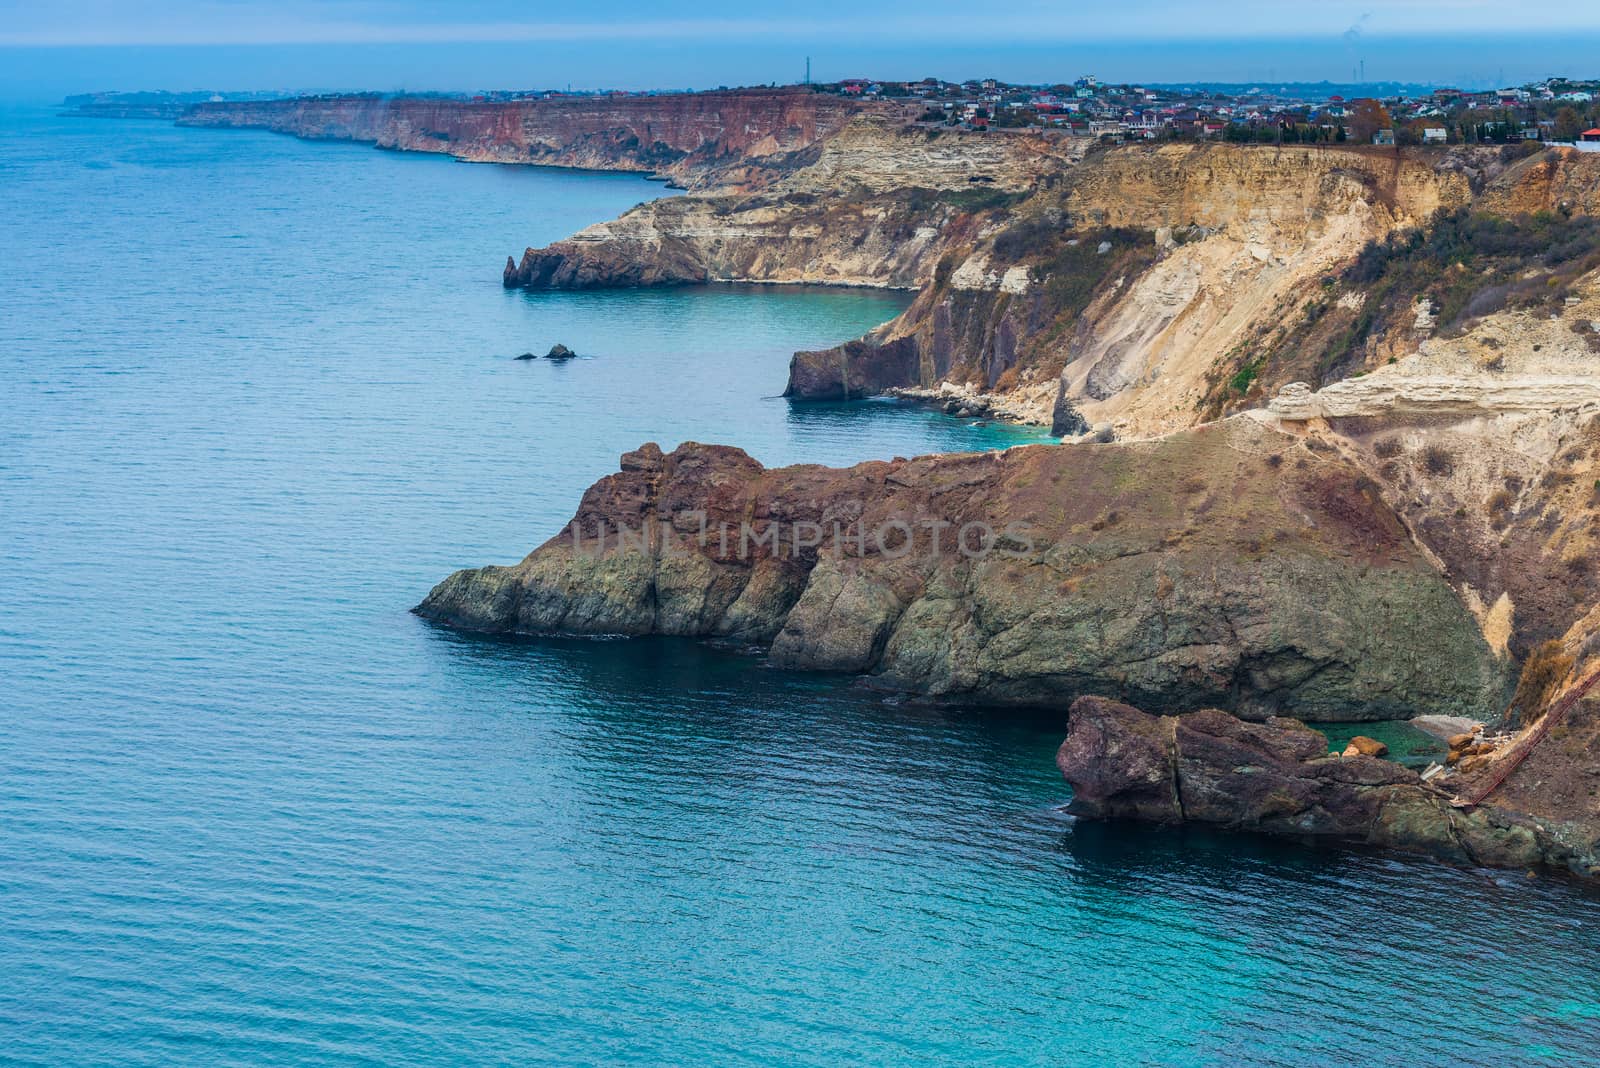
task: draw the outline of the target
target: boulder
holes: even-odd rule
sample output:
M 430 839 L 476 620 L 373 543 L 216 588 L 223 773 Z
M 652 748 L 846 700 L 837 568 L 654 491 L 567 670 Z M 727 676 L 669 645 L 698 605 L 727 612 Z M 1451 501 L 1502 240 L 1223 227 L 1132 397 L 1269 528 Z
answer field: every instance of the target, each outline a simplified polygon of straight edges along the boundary
M 1411 725 L 1440 740 L 1448 743 L 1450 739 L 1463 733 L 1470 735 L 1481 729 L 1483 724 L 1467 717 L 1435 715 L 1424 715 L 1415 717 L 1410 720 Z
M 1129 817 L 1157 823 L 1178 823 L 1183 820 L 1174 765 L 1173 721 L 1106 699 L 1092 696 L 1078 699 L 1071 709 L 1071 730 L 1056 754 L 1056 763 L 1073 788 L 1073 812 L 1094 817 Z
M 1127 818 L 1167 825 L 1185 823 L 1261 832 L 1307 840 L 1369 845 L 1431 854 L 1449 862 L 1511 868 L 1549 867 L 1595 876 L 1595 846 L 1573 834 L 1573 828 L 1487 805 L 1461 810 L 1409 769 L 1366 754 L 1329 759 L 1325 736 L 1292 719 L 1274 718 L 1257 725 L 1213 709 L 1173 716 L 1156 716 L 1116 701 L 1093 696 L 1077 699 L 1070 708 L 1067 736 L 1057 753 L 1056 763 L 1074 792 L 1068 811 L 1084 819 Z
M 1350 740 L 1348 748 L 1356 751 L 1353 755 L 1373 757 L 1385 757 L 1388 753 L 1388 748 L 1386 744 L 1369 737 L 1357 735 Z
M 543 358 L 560 361 L 574 358 L 578 355 L 563 344 L 558 343 L 551 348 Z
M 881 394 L 890 389 L 918 384 L 920 363 L 919 350 L 916 338 L 906 337 L 883 342 L 870 338 L 857 339 L 831 349 L 796 352 L 791 359 L 789 379 L 783 396 L 799 401 L 829 401 L 853 399 Z

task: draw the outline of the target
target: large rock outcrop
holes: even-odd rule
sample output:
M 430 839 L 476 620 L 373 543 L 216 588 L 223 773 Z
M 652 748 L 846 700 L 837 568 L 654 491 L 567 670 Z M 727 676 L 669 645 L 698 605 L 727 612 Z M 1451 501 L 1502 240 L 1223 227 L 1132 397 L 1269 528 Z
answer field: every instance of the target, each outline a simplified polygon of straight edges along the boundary
M 1219 703 L 1256 718 L 1284 712 L 1321 720 L 1396 718 L 1426 712 L 1490 715 L 1503 695 L 1502 665 L 1488 649 L 1472 617 L 1356 467 L 1248 420 L 1238 419 L 1153 443 L 1035 448 L 862 464 L 846 470 L 807 466 L 767 470 L 737 449 L 688 444 L 668 455 L 649 445 L 624 457 L 622 471 L 592 486 L 570 526 L 518 565 L 460 571 L 435 587 L 417 611 L 453 626 L 496 632 L 704 636 L 765 645 L 779 667 L 868 673 L 882 686 L 984 703 L 1050 705 L 1084 692 L 1112 692 L 1160 709 Z
M 1330 756 L 1326 737 L 1295 720 L 1276 718 L 1255 725 L 1214 709 L 1173 716 L 1156 716 L 1105 698 L 1086 696 L 1072 703 L 1067 737 L 1057 753 L 1057 765 L 1073 789 L 1071 811 L 1086 818 L 1127 818 L 1167 825 L 1194 824 L 1427 853 L 1455 863 L 1512 868 L 1544 867 L 1600 878 L 1600 843 L 1590 830 L 1493 806 L 1455 808 L 1448 793 L 1430 788 L 1412 771 L 1374 756 Z

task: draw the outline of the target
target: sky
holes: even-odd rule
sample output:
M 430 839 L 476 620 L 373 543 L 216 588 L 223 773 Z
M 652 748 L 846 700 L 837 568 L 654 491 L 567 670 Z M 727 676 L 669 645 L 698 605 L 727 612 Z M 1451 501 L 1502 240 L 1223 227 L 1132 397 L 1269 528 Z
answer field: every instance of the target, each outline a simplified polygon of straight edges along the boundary
M 1600 75 L 1600 4 L 1550 0 L 1537 4 L 1460 0 L 1299 4 L 1246 0 L 1223 3 L 1135 0 L 1093 6 L 1036 0 L 809 0 L 803 5 L 727 0 L 596 0 L 560 5 L 527 0 L 122 0 L 0 0 L 0 95 L 45 97 L 101 89 L 458 89 L 560 87 L 687 88 L 800 81 L 808 54 L 817 80 L 857 76 L 896 78 L 994 76 L 1013 81 L 1058 81 L 1089 72 L 1111 81 L 1349 81 L 1364 68 L 1366 79 L 1471 85 L 1524 81 L 1549 74 Z

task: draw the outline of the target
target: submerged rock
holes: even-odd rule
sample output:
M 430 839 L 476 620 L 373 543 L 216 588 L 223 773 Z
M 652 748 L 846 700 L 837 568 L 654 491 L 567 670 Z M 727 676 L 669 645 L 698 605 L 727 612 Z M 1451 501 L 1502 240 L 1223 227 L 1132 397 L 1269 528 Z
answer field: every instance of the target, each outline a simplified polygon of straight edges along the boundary
M 516 360 L 521 361 L 530 361 L 536 358 L 535 354 L 532 352 L 525 352 L 513 358 Z
M 1247 723 L 1215 709 L 1174 716 L 1155 716 L 1103 697 L 1082 697 L 1071 706 L 1068 734 L 1055 758 L 1074 795 L 1069 811 L 1086 818 L 1128 818 L 1168 825 L 1191 823 L 1289 836 L 1377 846 L 1426 853 L 1454 863 L 1517 868 L 1544 867 L 1594 877 L 1600 870 L 1594 843 L 1561 824 L 1490 806 L 1462 810 L 1452 806 L 1449 795 L 1430 788 L 1411 770 L 1369 755 L 1328 757 L 1326 737 L 1295 720 L 1273 718 L 1262 724 Z
M 779 667 L 867 673 L 889 688 L 983 703 L 1050 706 L 1096 690 L 1118 693 L 1158 710 L 1221 704 L 1258 720 L 1281 712 L 1319 720 L 1394 719 L 1425 711 L 1488 716 L 1503 694 L 1502 668 L 1470 614 L 1356 468 L 1336 454 L 1312 450 L 1247 418 L 1156 441 L 1096 446 L 1043 446 L 862 464 L 843 470 L 813 466 L 767 469 L 738 449 L 689 443 L 668 455 L 652 444 L 623 456 L 622 471 L 591 486 L 570 526 L 517 565 L 460 571 L 436 586 L 416 611 L 441 623 L 489 632 L 701 636 L 767 645 Z

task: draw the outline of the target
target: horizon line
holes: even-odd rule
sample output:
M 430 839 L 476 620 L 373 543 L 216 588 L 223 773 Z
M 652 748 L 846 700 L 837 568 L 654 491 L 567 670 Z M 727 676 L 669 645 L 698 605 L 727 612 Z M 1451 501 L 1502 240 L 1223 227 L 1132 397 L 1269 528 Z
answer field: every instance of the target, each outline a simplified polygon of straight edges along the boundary
M 451 44 L 527 44 L 581 41 L 678 41 L 691 39 L 729 41 L 878 32 L 912 44 L 970 43 L 1032 45 L 1047 43 L 1088 47 L 1145 43 L 1202 45 L 1230 42 L 1322 42 L 1348 53 L 1375 44 L 1424 37 L 1434 41 L 1542 37 L 1557 29 L 1567 36 L 1600 35 L 1600 24 L 1586 27 L 1556 25 L 1510 30 L 1488 27 L 1442 31 L 1421 28 L 1357 34 L 1331 28 L 1318 32 L 1261 31 L 1221 32 L 1207 27 L 1183 32 L 1159 26 L 1129 26 L 1088 36 L 1078 26 L 1046 20 L 1011 17 L 942 19 L 936 24 L 898 18 L 874 20 L 720 19 L 652 20 L 620 24 L 588 22 L 527 22 L 415 24 L 388 27 L 346 22 L 267 27 L 244 26 L 224 32 L 165 28 L 119 36 L 48 31 L 0 33 L 0 48 L 20 50 L 151 47 L 182 48 Z

